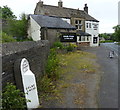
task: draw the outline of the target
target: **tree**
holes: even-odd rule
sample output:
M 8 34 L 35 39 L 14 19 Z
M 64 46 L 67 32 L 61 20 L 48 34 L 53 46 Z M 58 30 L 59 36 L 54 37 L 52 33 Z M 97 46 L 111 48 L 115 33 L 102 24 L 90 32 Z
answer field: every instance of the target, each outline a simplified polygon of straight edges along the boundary
M 8 26 L 9 30 L 10 31 L 8 31 L 10 35 L 14 36 L 15 37 L 19 40 L 22 40 L 28 38 L 26 37 L 27 35 L 27 21 L 28 23 L 27 19 L 27 15 L 23 13 L 20 18 L 20 20 L 10 20 L 9 23 L 9 28 Z
M 27 21 L 28 23 L 27 19 L 27 15 L 25 13 L 21 14 L 20 20 L 17 20 L 15 15 L 13 13 L 9 7 L 5 6 L 4 5 L 2 9 L 0 6 L 0 8 L 2 11 L 2 27 L 3 25 L 2 29 L 4 30 L 2 30 L 5 34 L 6 35 L 9 37 L 10 36 L 11 36 L 15 38 L 16 36 L 17 41 L 26 40 L 27 38 Z
M 111 38 L 105 33 L 103 34 L 99 34 L 99 36 L 104 38 L 105 40 L 109 40 Z
M 1 12 L 0 10 L 2 17 L 2 19 L 6 20 L 9 19 L 16 19 L 16 17 L 8 6 L 4 6 L 2 7 L 4 8 L 0 7 Z
M 116 25 L 118 26 L 114 26 L 113 28 L 115 31 L 113 35 L 116 40 L 116 41 L 120 41 L 120 25 Z

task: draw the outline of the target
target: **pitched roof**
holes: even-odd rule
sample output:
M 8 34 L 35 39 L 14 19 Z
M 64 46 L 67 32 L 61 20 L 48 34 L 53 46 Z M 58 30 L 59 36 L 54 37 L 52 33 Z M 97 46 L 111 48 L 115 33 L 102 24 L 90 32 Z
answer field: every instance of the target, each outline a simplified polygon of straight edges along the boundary
M 73 26 L 68 23 L 60 18 L 47 16 L 43 15 L 29 15 L 42 27 L 52 28 L 56 29 L 54 28 L 61 29 L 76 29 L 75 26 Z
M 78 30 L 80 31 L 77 31 L 77 34 L 81 36 L 91 36 L 91 34 L 84 32 L 82 30 Z
M 41 13 L 51 16 L 55 16 L 62 17 L 66 18 L 77 17 L 83 18 L 90 21 L 93 21 L 100 22 L 94 18 L 87 13 L 83 10 L 74 9 L 70 8 L 60 7 L 56 6 L 46 5 L 43 4 L 42 9 L 38 11 L 41 11 L 40 14 Z M 36 11 L 39 9 L 38 8 L 40 7 L 38 3 L 35 9 L 34 14 L 38 14 L 40 13 Z

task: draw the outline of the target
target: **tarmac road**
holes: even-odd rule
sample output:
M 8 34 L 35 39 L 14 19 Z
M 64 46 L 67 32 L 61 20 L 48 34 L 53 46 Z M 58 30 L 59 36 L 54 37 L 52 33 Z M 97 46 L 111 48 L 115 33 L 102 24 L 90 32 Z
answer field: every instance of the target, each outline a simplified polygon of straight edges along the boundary
M 93 53 L 95 53 L 97 57 L 99 65 L 100 65 L 101 74 L 101 78 L 100 89 L 98 95 L 98 107 L 101 108 L 118 108 L 118 49 L 116 45 L 112 43 L 104 43 L 106 44 L 101 44 L 100 47 L 96 47 L 83 49 L 83 50 Z M 109 52 L 112 51 L 110 50 L 115 51 L 115 55 L 113 59 L 110 59 L 109 56 Z
M 100 45 L 102 45 L 111 50 L 112 51 L 114 51 L 116 56 L 118 57 L 118 54 L 120 54 L 120 52 L 117 50 L 120 49 L 120 46 L 119 46 L 114 43 L 103 43 Z

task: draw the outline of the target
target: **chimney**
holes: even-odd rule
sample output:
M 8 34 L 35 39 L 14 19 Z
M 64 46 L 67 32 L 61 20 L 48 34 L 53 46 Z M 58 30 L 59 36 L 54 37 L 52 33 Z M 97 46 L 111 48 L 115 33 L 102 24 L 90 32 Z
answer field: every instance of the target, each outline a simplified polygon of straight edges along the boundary
M 63 7 L 63 3 L 62 0 L 59 0 L 58 5 L 58 7 Z
M 43 1 L 39 0 L 38 4 L 39 4 L 40 7 L 43 7 Z
M 85 4 L 84 11 L 88 13 L 88 8 L 87 4 Z

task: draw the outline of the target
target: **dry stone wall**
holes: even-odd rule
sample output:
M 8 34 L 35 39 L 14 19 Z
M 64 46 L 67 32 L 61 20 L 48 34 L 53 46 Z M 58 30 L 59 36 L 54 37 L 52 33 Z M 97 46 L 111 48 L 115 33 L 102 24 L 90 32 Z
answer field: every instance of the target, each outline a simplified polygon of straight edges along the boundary
M 16 60 L 23 58 L 25 58 L 29 61 L 31 70 L 35 75 L 36 77 L 36 79 L 43 74 L 44 74 L 45 66 L 46 62 L 49 52 L 50 48 L 49 43 L 50 42 L 46 40 L 43 40 L 35 42 L 33 41 L 20 42 L 8 43 L 4 43 L 2 46 L 2 82 L 3 88 L 6 83 L 7 82 L 11 82 L 15 84 L 14 69 L 14 65 Z

